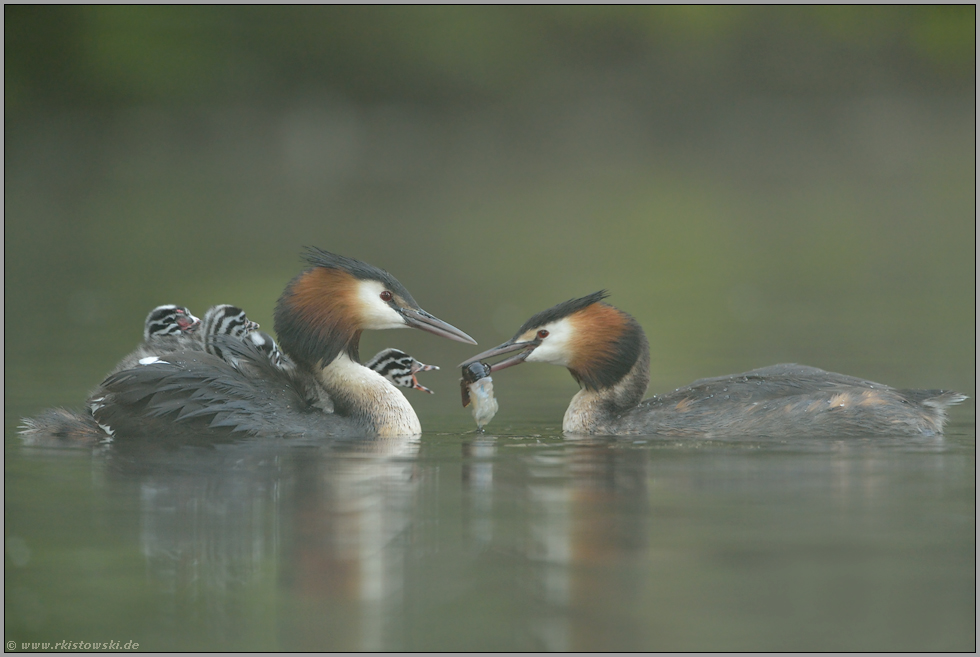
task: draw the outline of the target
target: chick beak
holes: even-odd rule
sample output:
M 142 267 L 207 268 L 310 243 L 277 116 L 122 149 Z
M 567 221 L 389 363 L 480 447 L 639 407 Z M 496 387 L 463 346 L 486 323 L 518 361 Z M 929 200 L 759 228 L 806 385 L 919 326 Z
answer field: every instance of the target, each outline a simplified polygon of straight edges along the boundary
M 179 316 L 177 320 L 178 326 L 183 333 L 193 333 L 199 328 L 201 321 L 192 315 L 188 315 L 186 316 Z
M 432 390 L 426 387 L 421 385 L 418 381 L 415 375 L 413 373 L 412 378 L 413 383 L 412 388 L 430 394 L 434 394 Z
M 431 371 L 437 371 L 440 369 L 438 366 L 428 365 L 424 364 L 417 360 L 413 359 L 410 370 L 412 374 L 420 372 Z
M 506 368 L 523 363 L 530 354 L 541 342 L 537 340 L 521 342 L 508 341 L 494 348 L 488 350 L 470 358 L 459 365 L 460 369 L 474 362 L 479 361 L 496 356 L 518 351 L 516 355 L 491 365 L 490 372 L 493 373 Z
M 407 325 L 411 327 L 420 329 L 438 336 L 469 344 L 478 344 L 475 340 L 465 333 L 451 325 L 433 316 L 420 308 L 398 308 Z
M 420 384 L 417 379 L 416 375 L 418 372 L 431 371 L 436 371 L 440 369 L 438 366 L 426 365 L 417 360 L 413 359 L 411 366 L 412 384 L 413 382 L 412 388 L 424 392 L 431 394 L 434 394 L 432 390 Z

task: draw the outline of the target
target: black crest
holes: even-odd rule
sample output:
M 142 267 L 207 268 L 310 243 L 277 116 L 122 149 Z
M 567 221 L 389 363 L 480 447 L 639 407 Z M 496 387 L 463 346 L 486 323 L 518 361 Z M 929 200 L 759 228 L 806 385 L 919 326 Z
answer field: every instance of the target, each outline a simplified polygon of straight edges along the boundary
M 556 321 L 569 316 L 610 296 L 606 290 L 600 290 L 584 297 L 565 301 L 534 315 L 522 325 L 513 338 L 515 339 L 528 330 L 537 327 Z
M 412 307 L 419 308 L 417 304 L 407 289 L 395 278 L 385 270 L 355 259 L 325 251 L 315 247 L 304 247 L 304 258 L 311 266 L 329 269 L 339 269 L 347 272 L 356 278 L 362 280 L 375 280 L 380 282 L 390 291 L 399 296 Z

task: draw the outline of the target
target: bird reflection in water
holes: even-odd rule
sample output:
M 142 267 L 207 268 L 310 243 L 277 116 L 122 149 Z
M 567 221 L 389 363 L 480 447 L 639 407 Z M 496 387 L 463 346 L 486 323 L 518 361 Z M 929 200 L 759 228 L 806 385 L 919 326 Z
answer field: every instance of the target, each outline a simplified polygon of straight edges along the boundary
M 166 629 L 193 627 L 193 636 L 222 647 L 303 650 L 446 650 L 456 644 L 495 650 L 639 650 L 651 645 L 690 645 L 699 630 L 688 621 L 696 608 L 720 613 L 705 602 L 738 593 L 754 606 L 773 604 L 773 591 L 756 586 L 756 578 L 789 576 L 798 546 L 786 544 L 786 536 L 829 535 L 846 551 L 855 539 L 863 546 L 869 523 L 891 517 L 903 523 L 908 506 L 950 493 L 946 483 L 964 468 L 963 457 L 934 440 L 911 439 L 893 448 L 917 452 L 915 467 L 876 445 L 859 441 L 798 440 L 789 445 L 764 439 L 713 441 L 642 437 L 476 436 L 470 435 L 341 442 L 259 441 L 170 449 L 151 443 L 112 444 L 94 461 L 101 465 L 112 522 L 139 541 L 163 638 L 159 648 L 168 649 Z M 863 581 L 837 585 L 843 592 L 860 592 L 887 575 L 868 573 Z M 824 584 L 802 586 L 800 595 L 811 596 Z M 922 471 L 940 473 L 924 489 Z M 912 547 L 898 553 L 914 561 Z
M 617 564 L 637 558 L 647 548 L 649 532 L 648 460 L 647 453 L 621 449 L 616 440 L 583 439 L 575 442 L 542 443 L 530 438 L 516 440 L 490 436 L 462 442 L 463 527 L 474 551 L 481 555 L 473 566 L 476 571 L 493 566 L 494 556 L 503 552 L 526 564 L 526 577 L 517 579 L 519 590 L 510 592 L 510 597 L 524 602 L 515 604 L 513 612 L 520 620 L 522 639 L 515 645 L 550 651 L 603 650 L 602 630 L 592 623 L 570 622 L 584 610 L 594 610 L 596 601 L 623 594 L 623 582 L 616 576 Z M 522 452 L 516 469 L 513 456 L 517 450 Z M 495 466 L 505 467 L 504 472 L 495 472 Z M 515 515 L 514 502 L 521 508 Z
M 404 597 L 405 561 L 418 482 L 415 461 L 420 445 L 416 438 L 389 438 L 370 441 L 352 441 L 327 458 L 291 453 L 290 504 L 283 514 L 283 533 L 292 539 L 283 560 L 282 586 L 289 592 L 293 608 L 282 619 L 291 637 L 291 649 L 319 650 L 328 645 L 331 650 L 383 651 L 395 631 Z
M 215 645 L 243 645 L 249 632 L 267 628 L 269 620 L 278 618 L 292 649 L 380 650 L 385 644 L 385 620 L 399 616 L 388 607 L 401 605 L 406 536 L 417 483 L 414 461 L 419 445 L 417 439 L 406 437 L 302 445 L 292 440 L 288 447 L 260 441 L 165 450 L 150 443 L 131 443 L 106 453 L 106 471 L 113 485 L 138 491 L 119 491 L 122 498 L 138 492 L 140 542 L 150 580 L 166 602 L 159 611 L 163 619 L 193 618 Z M 281 595 L 255 595 L 264 589 Z M 276 601 L 285 598 L 285 612 Z

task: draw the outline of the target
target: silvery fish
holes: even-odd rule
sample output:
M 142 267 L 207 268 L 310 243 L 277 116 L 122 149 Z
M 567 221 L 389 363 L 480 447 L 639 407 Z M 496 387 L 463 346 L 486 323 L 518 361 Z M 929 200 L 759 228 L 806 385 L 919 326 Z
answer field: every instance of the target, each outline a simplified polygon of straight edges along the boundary
M 498 410 L 498 403 L 494 397 L 490 366 L 481 362 L 474 362 L 463 368 L 460 383 L 463 408 L 472 404 L 471 412 L 477 425 L 480 430 L 491 421 Z

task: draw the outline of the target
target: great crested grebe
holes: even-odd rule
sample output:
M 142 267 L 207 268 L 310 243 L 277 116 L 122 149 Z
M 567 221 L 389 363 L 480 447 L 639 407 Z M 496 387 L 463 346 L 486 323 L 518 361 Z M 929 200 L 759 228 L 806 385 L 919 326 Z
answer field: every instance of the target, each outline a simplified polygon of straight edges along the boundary
M 314 376 L 297 369 L 295 364 L 281 351 L 273 338 L 268 334 L 258 330 L 261 325 L 249 319 L 242 309 L 228 304 L 223 304 L 211 307 L 205 315 L 200 333 L 202 349 L 222 358 L 248 375 L 253 376 L 258 374 L 252 366 L 228 352 L 223 352 L 218 343 L 221 339 L 215 336 L 227 336 L 236 341 L 249 341 L 263 353 L 273 365 L 289 373 L 300 385 L 308 402 L 313 406 L 330 413 L 334 412 L 334 404 Z M 411 388 L 432 394 L 431 390 L 419 384 L 415 375 L 421 371 L 439 370 L 437 366 L 425 365 L 404 352 L 393 348 L 389 348 L 381 351 L 364 364 L 397 386 Z
M 542 362 L 566 367 L 581 387 L 565 412 L 562 429 L 569 433 L 613 435 L 654 434 L 709 437 L 758 435 L 794 437 L 878 435 L 941 435 L 948 406 L 964 400 L 967 396 L 945 390 L 901 390 L 861 379 L 794 364 L 780 364 L 735 375 L 700 380 L 669 393 L 641 401 L 649 382 L 649 347 L 644 332 L 633 317 L 603 302 L 605 290 L 567 301 L 532 316 L 511 339 L 462 363 L 461 368 L 494 356 L 517 352 L 514 356 L 491 365 L 491 373 L 525 362 Z
M 231 363 L 201 349 L 181 349 L 109 376 L 100 386 L 97 398 L 90 400 L 91 416 L 72 418 L 84 427 L 58 427 L 55 422 L 63 423 L 65 411 L 49 412 L 24 423 L 26 434 L 48 431 L 63 436 L 92 429 L 93 424 L 110 436 L 196 436 L 210 432 L 233 432 L 256 436 L 312 435 L 410 435 L 422 432 L 417 415 L 402 393 L 384 377 L 358 362 L 358 348 L 361 331 L 412 327 L 468 344 L 477 344 L 470 336 L 421 309 L 405 287 L 385 271 L 354 259 L 310 247 L 305 256 L 311 267 L 290 281 L 275 308 L 275 326 L 281 348 L 293 367 L 277 367 L 262 346 L 253 339 L 236 339 L 229 335 L 215 335 L 214 343 Z M 306 387 L 312 381 L 332 403 L 332 414 L 310 402 Z
M 380 374 L 396 386 L 409 388 L 432 394 L 432 390 L 420 384 L 417 379 L 416 374 L 420 372 L 440 370 L 439 366 L 425 365 L 413 357 L 398 349 L 388 348 L 379 352 L 364 365 Z
M 124 358 L 110 371 L 109 375 L 146 363 L 147 359 L 158 358 L 178 350 L 204 350 L 221 356 L 220 350 L 213 344 L 213 336 L 226 335 L 241 340 L 258 328 L 258 324 L 248 319 L 240 308 L 226 304 L 213 306 L 205 313 L 203 321 L 194 316 L 186 307 L 166 303 L 150 311 L 144 323 L 144 340 L 135 350 Z
M 136 366 L 142 359 L 192 347 L 198 340 L 198 331 L 201 321 L 185 307 L 172 304 L 158 306 L 149 312 L 144 323 L 144 340 L 137 348 L 118 363 L 109 374 Z
M 228 336 L 236 340 L 244 340 L 261 326 L 247 317 L 245 311 L 238 307 L 228 304 L 219 304 L 208 309 L 202 321 L 201 338 L 204 349 L 210 353 L 223 358 L 224 356 L 214 337 L 220 335 Z

